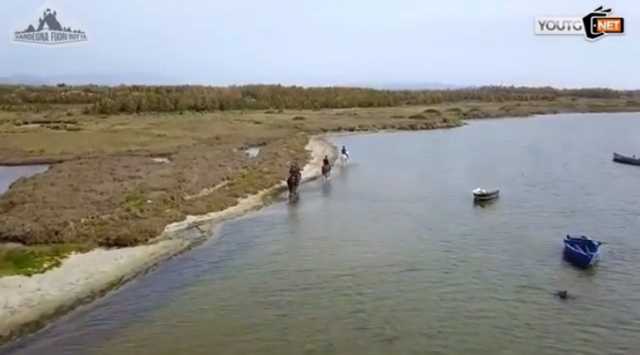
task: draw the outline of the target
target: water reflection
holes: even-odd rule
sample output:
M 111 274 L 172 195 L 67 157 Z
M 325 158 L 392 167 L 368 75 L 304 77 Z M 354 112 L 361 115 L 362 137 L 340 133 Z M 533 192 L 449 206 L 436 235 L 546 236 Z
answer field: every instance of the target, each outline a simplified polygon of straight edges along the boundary
M 325 197 L 330 197 L 332 185 L 330 180 L 334 178 L 333 177 L 328 180 L 322 182 L 322 195 Z

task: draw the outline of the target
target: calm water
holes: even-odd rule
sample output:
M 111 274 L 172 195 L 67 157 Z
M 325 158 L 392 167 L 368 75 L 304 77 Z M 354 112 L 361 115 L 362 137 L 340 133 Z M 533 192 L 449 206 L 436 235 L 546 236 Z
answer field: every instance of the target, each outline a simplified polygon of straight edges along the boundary
M 27 177 L 46 171 L 49 167 L 46 165 L 31 165 L 27 166 L 17 166 L 13 167 L 5 166 L 0 166 L 0 194 L 4 193 L 9 188 L 12 183 L 21 177 Z
M 338 138 L 335 142 L 348 145 L 355 158 L 352 164 L 327 184 L 317 182 L 304 186 L 301 203 L 293 207 L 282 203 L 224 225 L 218 238 L 175 258 L 102 300 L 75 312 L 37 334 L 5 348 L 7 353 L 24 354 L 543 354 L 628 354 L 640 352 L 640 209 L 640 168 L 611 163 L 612 151 L 640 154 L 640 121 L 630 114 L 618 115 L 564 115 L 527 119 L 479 121 L 458 129 L 417 133 L 401 133 Z M 608 242 L 600 265 L 592 271 L 575 270 L 561 260 L 561 238 L 568 232 L 587 233 Z M 501 187 L 502 197 L 492 205 L 474 207 L 470 191 L 477 186 Z M 567 289 L 577 297 L 566 302 L 553 297 L 554 290 Z

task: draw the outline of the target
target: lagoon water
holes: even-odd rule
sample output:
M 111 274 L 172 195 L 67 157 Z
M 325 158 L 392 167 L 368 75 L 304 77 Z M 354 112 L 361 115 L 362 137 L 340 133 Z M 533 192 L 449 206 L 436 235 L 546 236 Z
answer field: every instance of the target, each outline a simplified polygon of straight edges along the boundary
M 61 319 L 41 331 L 3 348 L 9 354 L 482 354 L 629 354 L 640 353 L 640 168 L 612 163 L 612 151 L 640 155 L 640 123 L 635 114 L 572 114 L 520 119 L 475 121 L 462 128 L 437 131 L 369 135 L 335 138 L 336 144 L 347 144 L 355 159 L 328 183 L 317 181 L 304 186 L 299 204 L 292 206 L 282 202 L 224 225 L 216 238 L 165 263 L 112 294 Z M 562 261 L 562 238 L 567 232 L 588 234 L 607 242 L 601 263 L 591 271 L 576 270 Z M 490 205 L 473 205 L 471 190 L 477 186 L 501 188 L 501 198 Z M 567 289 L 575 298 L 563 301 L 554 296 L 555 290 Z
M 36 174 L 44 172 L 48 169 L 48 165 L 29 165 L 25 166 L 0 166 L 0 194 L 1 194 L 7 191 L 13 182 L 22 177 L 29 177 Z

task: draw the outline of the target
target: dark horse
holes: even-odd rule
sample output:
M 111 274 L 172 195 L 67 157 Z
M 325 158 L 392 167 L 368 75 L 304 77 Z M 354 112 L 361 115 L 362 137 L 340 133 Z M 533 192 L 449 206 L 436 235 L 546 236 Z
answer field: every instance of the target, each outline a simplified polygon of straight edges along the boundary
M 289 193 L 289 200 L 290 202 L 294 202 L 298 200 L 299 195 L 298 194 L 298 189 L 300 182 L 301 178 L 301 174 L 299 173 L 290 173 L 290 174 L 287 180 L 287 184 Z
M 326 180 L 327 179 L 328 179 L 330 175 L 331 169 L 332 168 L 328 158 L 328 156 L 325 156 L 323 160 L 323 164 L 321 170 L 322 174 Z
M 330 175 L 331 170 L 331 166 L 330 164 L 326 164 L 322 166 L 322 174 L 326 180 L 327 179 L 328 179 Z

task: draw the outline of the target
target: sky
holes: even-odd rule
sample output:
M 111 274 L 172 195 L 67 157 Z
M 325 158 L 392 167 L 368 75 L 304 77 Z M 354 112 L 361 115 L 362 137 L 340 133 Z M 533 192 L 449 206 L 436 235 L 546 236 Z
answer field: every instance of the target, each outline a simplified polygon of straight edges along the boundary
M 640 8 L 636 0 L 620 0 L 604 3 L 581 0 L 490 0 L 484 1 L 462 0 L 195 0 L 4 0 L 0 20 L 0 52 L 0 77 L 23 75 L 72 79 L 80 77 L 109 78 L 125 83 L 230 85 L 253 83 L 276 83 L 312 86 L 337 85 L 386 85 L 436 83 L 461 86 L 482 85 L 549 85 L 559 87 L 608 87 L 622 89 L 638 89 L 640 76 L 636 72 L 640 55 L 640 33 L 635 25 L 640 18 Z M 583 16 L 600 5 L 612 8 L 614 13 L 625 18 L 625 35 L 590 42 L 579 36 L 535 36 L 533 19 L 537 16 Z M 47 47 L 12 43 L 12 33 L 33 23 L 35 27 L 44 7 L 55 9 L 62 25 L 82 28 L 90 39 L 81 45 Z

